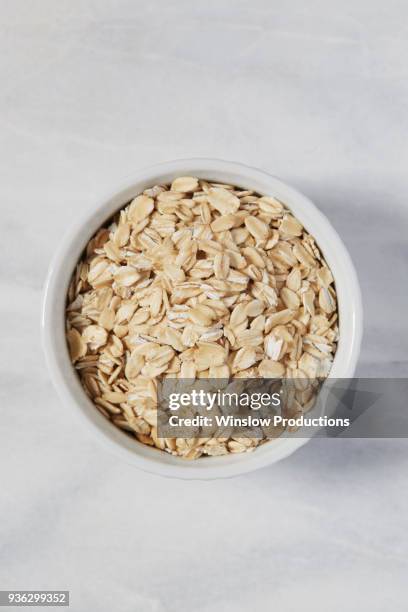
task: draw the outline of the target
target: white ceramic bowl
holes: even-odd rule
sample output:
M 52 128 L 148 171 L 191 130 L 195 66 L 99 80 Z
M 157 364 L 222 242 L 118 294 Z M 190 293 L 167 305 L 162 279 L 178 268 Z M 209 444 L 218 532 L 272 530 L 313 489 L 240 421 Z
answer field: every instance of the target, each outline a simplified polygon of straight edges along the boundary
M 169 183 L 176 175 L 191 175 L 254 190 L 264 195 L 272 195 L 283 201 L 315 239 L 333 273 L 338 297 L 340 338 L 330 376 L 334 378 L 348 378 L 353 376 L 359 353 L 362 333 L 362 310 L 360 290 L 355 270 L 349 255 L 341 239 L 325 217 L 304 195 L 267 173 L 241 164 L 219 160 L 199 158 L 173 161 L 141 170 L 132 177 L 130 185 L 95 204 L 90 210 L 86 210 L 75 226 L 68 232 L 51 265 L 46 284 L 42 320 L 44 349 L 52 380 L 61 399 L 70 411 L 79 415 L 90 430 L 94 432 L 105 446 L 119 456 L 141 469 L 170 477 L 208 479 L 233 476 L 244 473 L 272 464 L 289 455 L 306 442 L 306 438 L 281 438 L 261 446 L 252 453 L 203 458 L 192 462 L 175 457 L 142 444 L 113 426 L 94 406 L 83 390 L 69 359 L 64 330 L 64 312 L 67 288 L 74 268 L 87 242 L 94 233 L 113 213 L 146 188 L 159 183 Z

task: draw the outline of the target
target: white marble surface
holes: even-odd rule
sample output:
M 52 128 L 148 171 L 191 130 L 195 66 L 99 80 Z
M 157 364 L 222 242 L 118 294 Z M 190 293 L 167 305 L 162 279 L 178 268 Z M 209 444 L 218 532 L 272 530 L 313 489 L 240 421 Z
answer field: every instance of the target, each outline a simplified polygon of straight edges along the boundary
M 46 370 L 41 349 L 39 323 L 42 288 L 47 266 L 65 230 L 81 209 L 142 165 L 184 156 L 213 156 L 241 161 L 272 171 L 305 191 L 325 211 L 347 244 L 357 264 L 364 295 L 366 330 L 359 374 L 407 374 L 407 250 L 408 4 L 403 0 L 304 1 L 246 0 L 168 1 L 102 0 L 0 0 L 0 106 L 1 296 L 0 589 L 71 589 L 71 610 L 109 612 L 239 612 L 248 610 L 381 611 L 407 610 L 407 441 L 314 441 L 281 464 L 238 479 L 205 483 L 170 481 L 143 474 L 111 457 L 98 446 L 59 403 Z

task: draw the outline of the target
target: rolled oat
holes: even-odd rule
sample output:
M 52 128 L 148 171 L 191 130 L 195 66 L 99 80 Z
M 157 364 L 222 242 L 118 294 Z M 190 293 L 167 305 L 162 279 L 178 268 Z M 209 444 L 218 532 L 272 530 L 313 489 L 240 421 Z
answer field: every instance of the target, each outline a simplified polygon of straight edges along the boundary
M 326 377 L 330 370 L 338 338 L 336 294 L 332 275 L 312 237 L 278 199 L 235 187 L 185 176 L 175 178 L 170 185 L 156 185 L 134 198 L 93 236 L 74 272 L 68 293 L 66 316 L 67 341 L 71 358 L 86 392 L 99 410 L 119 428 L 134 435 L 140 442 L 186 459 L 251 451 L 265 440 L 249 438 L 171 439 L 157 437 L 156 396 L 158 377 L 199 378 L 258 377 L 286 377 L 296 379 L 295 398 L 297 411 L 303 400 L 311 401 L 307 378 Z

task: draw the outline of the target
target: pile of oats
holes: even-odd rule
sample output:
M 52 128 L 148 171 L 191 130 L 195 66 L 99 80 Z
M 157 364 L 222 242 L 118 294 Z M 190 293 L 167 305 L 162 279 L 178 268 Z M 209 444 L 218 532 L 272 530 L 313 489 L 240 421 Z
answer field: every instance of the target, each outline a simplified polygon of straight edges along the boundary
M 90 241 L 75 271 L 69 288 L 66 312 L 66 328 L 70 355 L 85 390 L 99 410 L 118 427 L 134 436 L 143 443 L 185 458 L 251 451 L 264 440 L 243 438 L 183 439 L 159 438 L 157 434 L 156 389 L 158 377 L 201 378 L 255 377 L 308 379 L 325 378 L 330 370 L 338 337 L 336 294 L 332 275 L 313 238 L 278 200 L 230 185 L 219 184 L 190 177 L 178 177 L 169 185 L 158 185 L 144 191 L 117 213 L 107 226 L 100 229 Z M 312 389 L 299 383 L 293 411 L 299 414 L 309 410 L 314 400 Z

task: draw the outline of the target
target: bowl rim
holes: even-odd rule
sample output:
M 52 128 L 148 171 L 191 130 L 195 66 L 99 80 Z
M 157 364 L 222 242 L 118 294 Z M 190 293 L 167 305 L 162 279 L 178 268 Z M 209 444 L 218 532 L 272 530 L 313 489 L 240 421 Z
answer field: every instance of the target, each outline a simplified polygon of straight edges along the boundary
M 264 467 L 285 458 L 307 442 L 308 438 L 279 439 L 259 447 L 253 453 L 204 458 L 194 462 L 188 462 L 147 446 L 128 436 L 107 420 L 94 406 L 83 390 L 69 358 L 65 339 L 64 322 L 65 300 L 68 283 L 77 262 L 88 240 L 103 223 L 140 191 L 156 183 L 167 182 L 176 176 L 191 175 L 254 189 L 265 195 L 274 195 L 283 201 L 314 237 L 335 278 L 339 311 L 340 339 L 329 378 L 351 378 L 355 370 L 360 350 L 363 328 L 362 298 L 357 275 L 351 258 L 341 238 L 325 216 L 305 195 L 283 181 L 265 171 L 241 163 L 212 158 L 197 157 L 163 162 L 140 169 L 123 182 L 122 188 L 111 191 L 93 203 L 67 231 L 50 264 L 44 290 L 41 325 L 43 347 L 51 379 L 61 400 L 88 426 L 107 449 L 140 469 L 165 476 L 186 479 L 210 479 L 236 476 Z

